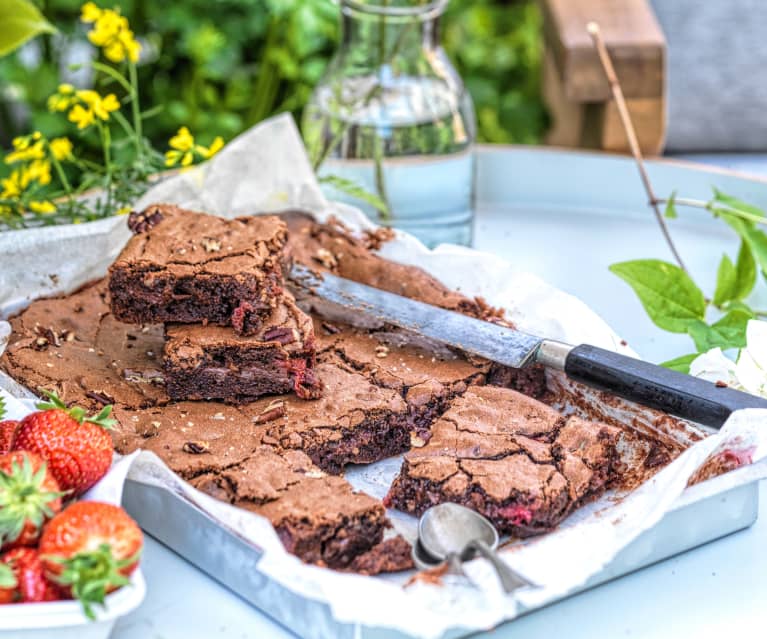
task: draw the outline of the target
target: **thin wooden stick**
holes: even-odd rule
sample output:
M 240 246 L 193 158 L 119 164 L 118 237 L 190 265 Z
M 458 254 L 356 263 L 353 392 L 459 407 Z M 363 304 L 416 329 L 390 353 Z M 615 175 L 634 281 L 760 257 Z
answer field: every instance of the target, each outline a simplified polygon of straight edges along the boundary
M 644 161 L 633 124 L 626 104 L 622 89 L 616 75 L 613 64 L 601 33 L 599 26 L 596 22 L 588 22 L 587 30 L 592 39 L 609 84 L 614 99 L 616 103 L 621 121 L 627 136 L 631 152 L 635 160 L 645 189 L 659 225 L 671 252 L 681 269 L 687 273 L 687 270 L 674 244 L 658 204 L 659 200 L 656 196 L 644 165 Z

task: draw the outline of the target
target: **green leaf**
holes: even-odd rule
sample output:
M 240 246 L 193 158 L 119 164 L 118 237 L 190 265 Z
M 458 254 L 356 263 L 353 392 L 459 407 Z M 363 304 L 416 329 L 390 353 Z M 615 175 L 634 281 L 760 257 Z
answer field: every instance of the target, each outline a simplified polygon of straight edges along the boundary
M 18 581 L 11 568 L 11 567 L 4 563 L 0 563 L 0 588 L 7 589 L 14 588 L 18 585 Z
M 624 280 L 634 289 L 651 320 L 659 327 L 670 332 L 682 333 L 687 332 L 689 326 L 696 322 L 704 319 L 706 303 L 703 293 L 686 273 L 676 266 L 660 260 L 647 259 L 617 263 L 610 266 L 610 270 Z
M 747 243 L 744 240 L 741 244 L 737 258 L 735 270 L 736 270 L 735 285 L 733 300 L 741 300 L 748 296 L 753 289 L 756 282 L 756 265 L 750 249 Z
M 666 204 L 664 212 L 664 216 L 669 219 L 677 219 L 678 215 L 675 207 L 676 191 L 673 191 Z
M 5 416 L 7 411 L 6 409 L 5 400 L 1 394 L 0 396 L 0 420 L 2 420 Z
M 712 206 L 711 210 L 714 215 L 722 218 L 739 236 L 749 248 L 753 258 L 759 265 L 763 273 L 767 278 L 767 234 L 760 229 L 756 228 L 754 222 L 740 218 L 727 208 Z M 713 201 L 760 218 L 766 217 L 764 213 L 760 208 L 723 193 L 715 189 Z
M 0 56 L 7 55 L 32 38 L 43 33 L 56 33 L 55 27 L 48 22 L 39 11 L 35 5 L 28 0 L 0 0 Z
M 689 373 L 690 366 L 693 360 L 697 358 L 701 353 L 694 353 L 675 358 L 662 363 L 661 366 L 687 374 Z
M 698 350 L 702 352 L 718 347 L 724 350 L 735 348 L 743 348 L 746 344 L 746 328 L 749 320 L 754 317 L 751 313 L 741 310 L 732 310 L 711 326 L 707 325 L 703 322 L 696 322 L 688 327 L 688 332 L 693 339 Z
M 716 306 L 720 306 L 729 301 L 736 299 L 735 295 L 736 281 L 736 268 L 727 254 L 723 255 L 718 268 L 717 276 L 716 289 L 714 294 L 713 301 Z
M 319 178 L 320 183 L 327 184 L 352 197 L 363 201 L 380 211 L 388 212 L 388 206 L 379 196 L 368 191 L 363 187 L 352 180 L 334 175 L 324 175 Z
M 714 201 L 735 209 L 760 217 L 765 217 L 765 213 L 758 207 L 749 204 L 739 199 L 724 193 L 714 188 Z

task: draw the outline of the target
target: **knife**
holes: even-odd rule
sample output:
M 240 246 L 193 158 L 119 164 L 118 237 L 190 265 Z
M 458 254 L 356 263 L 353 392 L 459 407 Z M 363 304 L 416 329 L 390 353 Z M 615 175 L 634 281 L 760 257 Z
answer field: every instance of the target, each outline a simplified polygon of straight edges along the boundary
M 767 408 L 767 400 L 614 352 L 586 344 L 575 346 L 543 338 L 417 301 L 327 273 L 318 273 L 300 264 L 294 264 L 289 277 L 297 286 L 318 297 L 344 308 L 408 330 L 461 350 L 513 368 L 521 368 L 537 363 L 546 367 L 563 371 L 572 379 L 598 389 L 608 391 L 631 401 L 713 428 L 720 428 L 733 411 L 744 408 Z

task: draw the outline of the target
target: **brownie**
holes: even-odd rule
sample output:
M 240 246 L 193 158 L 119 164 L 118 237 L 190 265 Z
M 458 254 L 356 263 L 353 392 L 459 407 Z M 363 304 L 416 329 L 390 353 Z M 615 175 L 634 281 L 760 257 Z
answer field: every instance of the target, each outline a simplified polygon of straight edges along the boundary
M 109 286 L 111 309 L 117 320 L 138 325 L 168 322 L 189 323 L 208 323 L 233 327 L 241 334 L 252 334 L 271 313 L 282 295 L 287 231 L 284 222 L 273 216 L 258 216 L 226 219 L 185 210 L 171 205 L 152 205 L 142 212 L 130 214 L 129 225 L 135 233 L 109 270 Z
M 192 480 L 193 485 L 203 492 L 268 518 L 285 548 L 305 561 L 333 568 L 350 568 L 358 557 L 370 557 L 361 564 L 367 575 L 405 569 L 411 566 L 402 557 L 403 552 L 401 541 L 390 549 L 395 552 L 387 561 L 380 557 L 376 562 L 372 556 L 380 553 L 384 532 L 390 525 L 381 502 L 363 493 L 354 491 L 344 478 L 326 475 L 302 452 L 293 450 L 279 455 L 271 446 L 260 446 L 244 461 L 216 472 L 205 473 Z
M 249 402 L 263 395 L 293 392 L 303 399 L 317 398 L 321 392 L 321 384 L 314 371 L 315 359 L 315 340 L 312 320 L 297 307 L 289 293 L 285 292 L 282 303 L 277 306 L 259 331 L 251 336 L 240 336 L 232 328 L 194 324 L 168 324 L 165 329 L 164 364 L 167 393 L 174 400 L 220 399 L 235 403 Z
M 1 368 L 18 381 L 33 390 L 43 388 L 56 391 L 66 402 L 78 404 L 91 410 L 97 410 L 106 404 L 114 403 L 126 408 L 139 408 L 167 403 L 168 399 L 165 391 L 162 364 L 163 333 L 162 326 L 134 326 L 118 322 L 112 315 L 107 302 L 106 280 L 86 285 L 70 295 L 58 298 L 37 300 L 19 315 L 10 319 L 12 331 L 7 347 L 0 361 Z
M 264 398 L 241 407 L 242 412 L 264 428 L 264 441 L 287 450 L 300 450 L 306 453 L 317 466 L 332 474 L 339 474 L 345 465 L 352 463 L 371 463 L 409 450 L 411 439 L 411 427 L 407 405 L 398 392 L 373 385 L 364 375 L 350 371 L 331 363 L 319 363 L 314 370 L 324 386 L 323 395 L 317 400 L 308 402 L 290 395 L 273 398 Z
M 577 506 L 600 495 L 610 481 L 617 456 L 616 447 L 620 431 L 614 427 L 562 415 L 540 402 L 511 390 L 485 386 L 470 389 L 432 426 L 432 437 L 427 444 L 408 453 L 384 501 L 387 506 L 418 515 L 433 505 L 449 501 L 470 507 L 490 519 L 500 532 L 525 537 L 551 530 Z
M 336 323 L 317 320 L 315 330 L 318 337 L 319 360 L 336 363 L 350 370 L 364 374 L 373 384 L 398 391 L 406 402 L 414 434 L 424 440 L 428 439 L 430 424 L 448 407 L 451 400 L 462 393 L 472 384 L 482 384 L 490 367 L 489 362 L 477 358 L 471 360 L 440 345 L 428 350 L 422 338 L 400 330 L 378 331 L 366 331 Z

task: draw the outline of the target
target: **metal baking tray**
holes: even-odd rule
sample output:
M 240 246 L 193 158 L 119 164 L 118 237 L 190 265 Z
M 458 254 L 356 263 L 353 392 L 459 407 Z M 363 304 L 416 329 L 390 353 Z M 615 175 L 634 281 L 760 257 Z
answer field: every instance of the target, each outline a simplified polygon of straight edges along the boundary
M 404 638 L 409 636 L 390 629 L 342 623 L 335 620 L 327 604 L 304 598 L 258 571 L 261 549 L 218 523 L 183 497 L 165 488 L 128 480 L 124 488 L 123 505 L 145 531 L 273 619 L 302 637 L 347 639 Z M 601 571 L 569 596 L 750 526 L 757 520 L 760 468 L 767 460 L 744 467 L 689 488 L 658 524 L 638 537 Z M 444 638 L 466 636 L 466 631 L 447 633 Z M 522 614 L 536 610 L 528 607 Z
M 646 340 L 656 329 L 649 324 L 631 293 L 618 281 L 604 283 L 605 263 L 659 252 L 660 241 L 652 244 L 653 232 L 637 226 L 647 204 L 631 160 L 594 154 L 574 153 L 531 148 L 511 149 L 496 148 L 479 150 L 477 191 L 479 220 L 475 233 L 475 247 L 502 255 L 514 245 L 514 259 L 562 289 L 574 291 L 633 344 L 644 343 L 641 352 L 655 362 L 667 358 L 661 351 L 669 342 Z M 302 637 L 407 637 L 390 629 L 337 622 L 327 604 L 302 597 L 258 570 L 262 550 L 212 519 L 185 498 L 163 487 L 127 480 L 123 500 L 125 507 L 148 533 L 270 617 Z M 765 473 L 766 460 L 688 488 L 659 523 L 638 537 L 597 574 L 569 596 L 750 526 L 758 517 L 758 481 Z M 648 165 L 657 189 L 666 193 L 678 187 L 691 197 L 706 198 L 713 182 L 725 191 L 761 205 L 767 205 L 767 185 L 730 174 L 711 176 L 708 172 L 678 164 L 649 161 Z M 571 254 L 573 243 L 592 246 L 571 268 L 554 270 L 548 254 Z M 695 246 L 700 232 L 725 242 L 705 221 L 694 221 L 680 230 L 684 243 Z M 514 218 L 513 236 L 493 230 L 499 219 Z M 609 233 L 610 241 L 596 250 L 593 238 L 600 233 Z M 22 394 L 25 390 L 0 374 L 4 386 Z M 543 252 L 539 240 L 546 224 L 547 246 Z M 467 631 L 455 630 L 444 637 L 464 636 Z M 714 275 L 704 270 L 701 277 L 711 281 Z M 630 233 L 623 233 L 625 223 L 632 225 Z
M 599 154 L 516 147 L 481 147 L 477 154 L 478 221 L 474 234 L 474 247 L 501 255 L 514 247 L 513 259 L 562 289 L 574 291 L 632 343 L 641 346 L 641 353 L 655 362 L 668 358 L 669 344 L 678 353 L 687 346 L 679 336 L 664 340 L 647 340 L 659 330 L 648 321 L 632 293 L 621 283 L 604 277 L 609 262 L 663 253 L 662 240 L 647 219 L 646 199 L 631 159 Z M 407 636 L 389 629 L 340 623 L 334 619 L 328 605 L 301 597 L 258 571 L 261 549 L 223 527 L 184 498 L 161 487 L 127 481 L 123 504 L 150 534 L 280 624 L 303 637 L 374 638 Z M 764 474 L 764 461 L 690 487 L 660 522 L 633 541 L 602 570 L 570 596 L 753 525 L 758 515 L 759 477 Z M 726 172 L 708 171 L 696 165 L 652 160 L 647 164 L 657 189 L 665 193 L 680 188 L 692 197 L 708 198 L 711 184 L 760 205 L 767 205 L 767 184 Z M 674 230 L 686 250 L 699 252 L 701 232 L 718 247 L 737 249 L 737 244 L 719 226 L 700 216 Z M 586 255 L 564 270 L 546 256 L 571 254 L 573 243 L 590 247 Z M 697 258 L 695 266 L 704 281 L 713 281 L 716 266 Z M 599 234 L 608 234 L 611 241 L 594 244 Z M 546 251 L 538 240 L 546 224 Z M 444 636 L 455 637 L 467 634 L 459 629 Z

